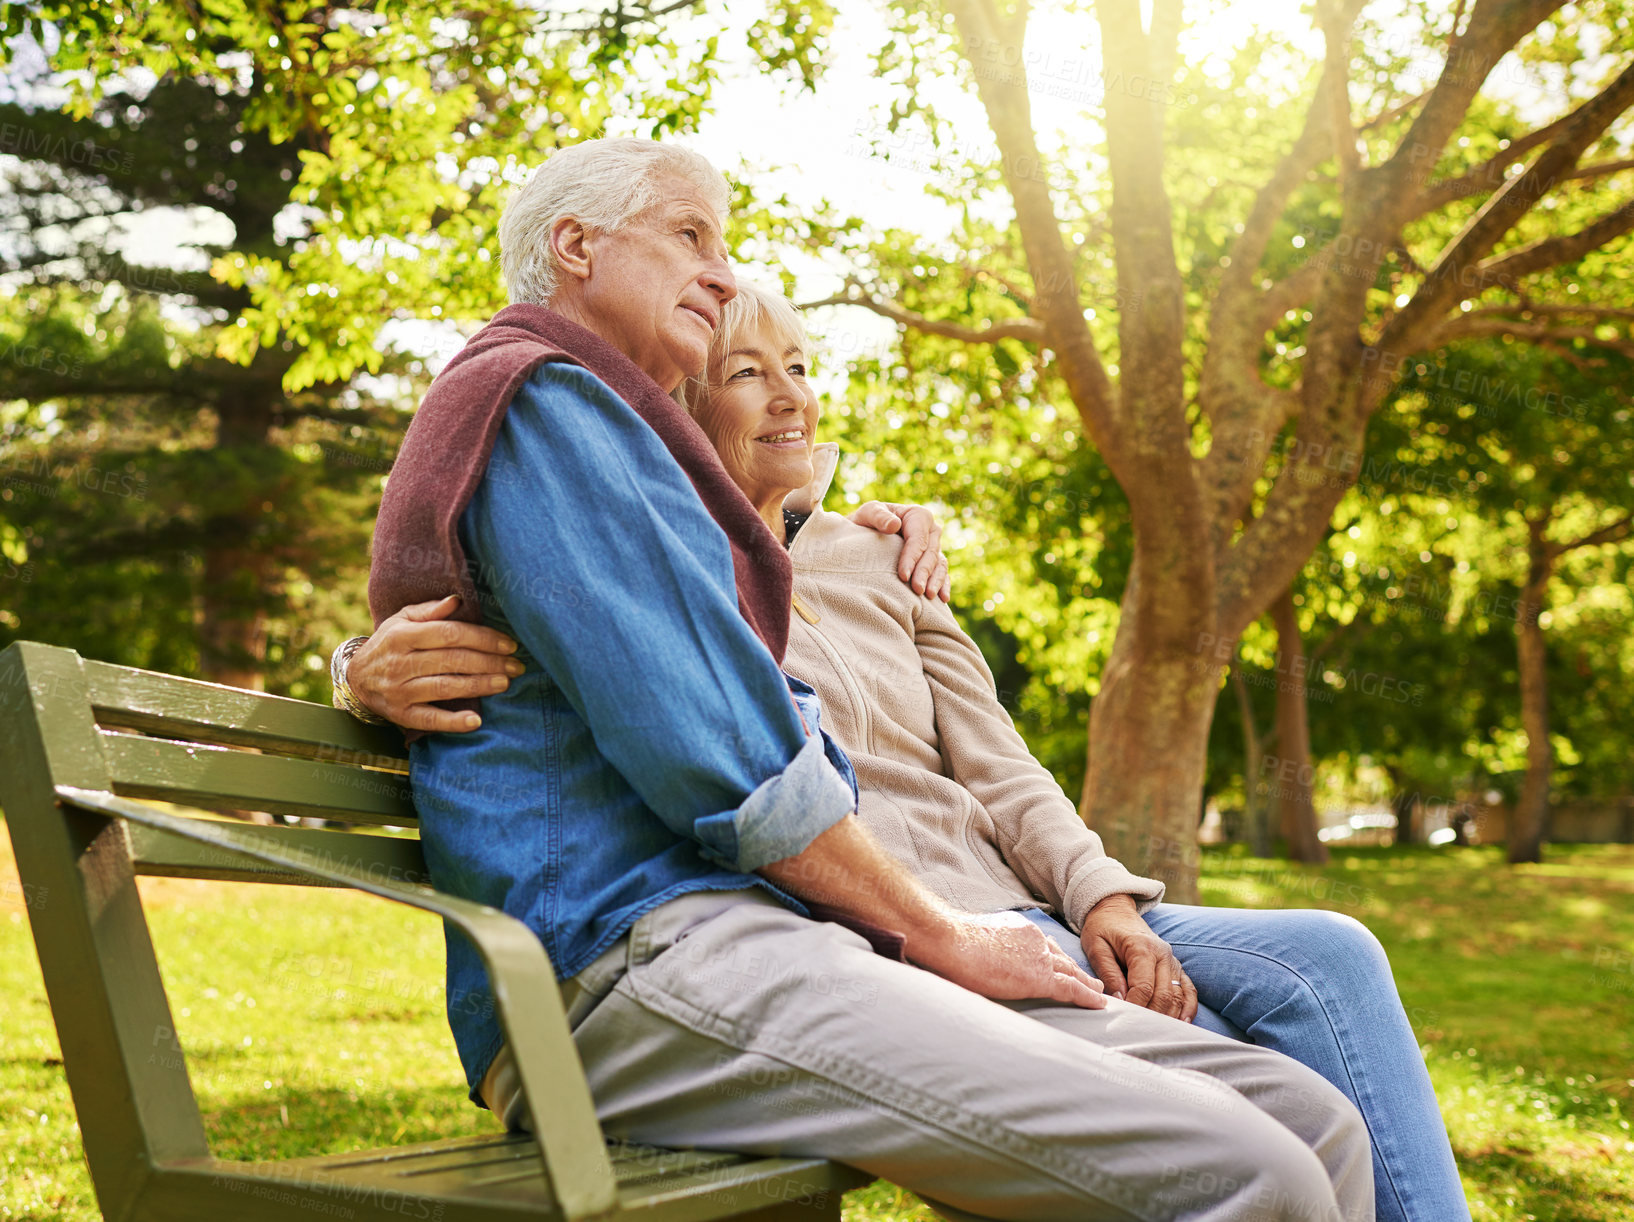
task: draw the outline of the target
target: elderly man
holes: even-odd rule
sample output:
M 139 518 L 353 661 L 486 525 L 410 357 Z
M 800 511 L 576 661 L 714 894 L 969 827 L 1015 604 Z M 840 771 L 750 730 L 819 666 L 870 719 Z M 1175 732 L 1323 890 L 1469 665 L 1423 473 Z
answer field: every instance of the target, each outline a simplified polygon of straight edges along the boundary
M 536 930 L 555 964 L 598 1110 L 610 1135 L 641 1142 L 829 1157 L 893 1179 L 953 1214 L 995 1218 L 1372 1218 L 1368 1137 L 1354 1108 L 1321 1078 L 1288 1059 L 1114 1000 L 1032 923 L 959 914 L 928 892 L 858 825 L 850 764 L 822 732 L 811 688 L 780 672 L 790 594 L 789 560 L 668 391 L 703 365 L 721 307 L 735 292 L 720 229 L 726 186 L 707 163 L 672 146 L 599 140 L 557 153 L 514 198 L 499 231 L 512 302 L 439 376 L 408 434 L 383 502 L 369 593 L 376 620 L 453 589 L 465 615 L 519 642 L 519 674 L 454 724 L 475 729 L 416 738 L 410 756 L 427 860 L 438 885 L 505 909 Z M 475 952 L 450 936 L 448 1012 L 475 1100 L 504 1097 L 500 1035 Z

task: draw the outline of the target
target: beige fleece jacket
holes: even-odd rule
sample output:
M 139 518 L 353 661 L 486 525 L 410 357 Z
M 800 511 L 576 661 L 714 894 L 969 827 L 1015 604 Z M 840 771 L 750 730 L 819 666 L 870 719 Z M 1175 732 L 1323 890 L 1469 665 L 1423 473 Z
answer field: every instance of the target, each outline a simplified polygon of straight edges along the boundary
M 993 677 L 980 651 L 941 600 L 917 595 L 896 576 L 902 537 L 882 535 L 819 508 L 837 463 L 837 446 L 817 446 L 817 479 L 784 502 L 787 509 L 814 512 L 792 541 L 795 607 L 784 668 L 818 690 L 826 729 L 846 751 L 856 770 L 860 793 L 858 816 L 885 848 L 946 902 L 969 913 L 1042 905 L 1077 932 L 1091 907 L 1112 893 L 1131 894 L 1142 912 L 1163 898 L 1163 883 L 1134 875 L 1109 855 L 1047 769 L 1033 758 L 997 697 Z

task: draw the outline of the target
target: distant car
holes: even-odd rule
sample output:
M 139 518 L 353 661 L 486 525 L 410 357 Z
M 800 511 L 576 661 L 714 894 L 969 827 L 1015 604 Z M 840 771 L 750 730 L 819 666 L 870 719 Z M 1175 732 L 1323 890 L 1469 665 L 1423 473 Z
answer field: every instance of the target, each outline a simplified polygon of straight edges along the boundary
M 1398 821 L 1395 815 L 1387 813 L 1361 814 L 1352 815 L 1348 821 L 1350 827 L 1359 830 L 1369 828 L 1378 828 L 1393 829 L 1397 827 Z
M 1318 830 L 1318 838 L 1325 842 L 1359 839 L 1371 844 L 1382 845 L 1392 843 L 1398 820 L 1392 813 L 1354 813 L 1344 822 Z

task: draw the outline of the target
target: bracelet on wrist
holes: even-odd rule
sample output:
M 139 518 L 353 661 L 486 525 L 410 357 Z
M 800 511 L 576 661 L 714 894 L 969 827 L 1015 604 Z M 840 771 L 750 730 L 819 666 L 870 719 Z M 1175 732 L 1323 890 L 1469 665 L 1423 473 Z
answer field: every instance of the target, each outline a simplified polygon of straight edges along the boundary
M 334 706 L 342 709 L 363 722 L 380 725 L 390 724 L 388 719 L 377 714 L 359 701 L 349 684 L 347 671 L 351 658 L 358 648 L 367 641 L 369 637 L 355 637 L 343 642 L 332 654 L 330 666 Z

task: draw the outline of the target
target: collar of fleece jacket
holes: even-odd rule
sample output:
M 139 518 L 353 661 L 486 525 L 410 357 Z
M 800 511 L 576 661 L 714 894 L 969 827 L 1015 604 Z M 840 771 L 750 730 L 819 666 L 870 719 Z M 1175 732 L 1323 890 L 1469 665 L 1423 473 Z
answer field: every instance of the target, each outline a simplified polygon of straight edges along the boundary
M 836 473 L 839 456 L 839 447 L 836 442 L 814 444 L 812 458 L 814 477 L 807 485 L 790 493 L 782 504 L 785 511 L 804 514 L 813 512 L 819 509 Z

